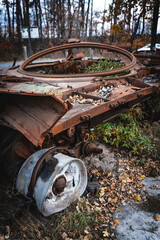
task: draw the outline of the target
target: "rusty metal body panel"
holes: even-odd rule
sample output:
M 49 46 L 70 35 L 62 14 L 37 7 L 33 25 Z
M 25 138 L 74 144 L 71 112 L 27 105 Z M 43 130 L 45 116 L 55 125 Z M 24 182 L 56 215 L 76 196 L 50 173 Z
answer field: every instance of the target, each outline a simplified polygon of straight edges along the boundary
M 147 54 L 143 53 L 141 54 L 135 51 L 133 53 L 136 58 L 143 64 L 147 66 L 153 66 L 160 65 L 160 55 L 157 55 L 154 53 Z
M 96 101 L 98 101 L 93 99 L 93 102 L 89 104 L 85 103 L 83 104 L 77 103 L 73 104 L 73 108 L 64 115 L 57 123 L 53 128 L 51 131 L 52 131 L 53 135 L 55 135 L 73 126 L 81 123 L 86 121 L 90 121 L 93 118 L 111 110 L 116 109 L 121 106 L 125 106 L 128 102 L 128 104 L 138 98 L 140 103 L 142 99 L 142 97 L 148 96 L 154 93 L 154 89 L 152 87 L 138 88 L 131 86 L 132 87 L 128 87 L 121 89 L 115 89 L 115 94 L 113 90 L 113 96 L 109 97 L 107 102 L 104 102 L 104 100 L 98 104 L 97 105 Z M 92 96 L 89 94 L 87 98 L 92 99 Z M 79 93 L 77 94 L 82 95 L 80 91 Z M 107 115 L 106 117 L 105 121 L 106 119 L 107 121 Z M 129 104 L 128 107 L 129 109 Z M 94 103 L 95 100 L 95 104 Z
M 48 95 L 37 93 L 39 94 L 28 92 L 18 92 L 13 90 L 11 91 L 7 91 L 4 89 L 0 89 L 1 113 L 1 124 L 8 126 L 14 129 L 16 129 L 20 132 L 30 141 L 36 146 L 41 146 L 44 139 L 44 135 L 48 132 L 59 119 L 68 109 L 68 105 L 60 100 L 54 97 Z
M 145 68 L 142 64 L 138 63 L 133 55 L 125 50 L 116 47 L 103 44 L 91 43 L 84 43 L 78 42 L 76 43 L 66 44 L 43 51 L 34 55 L 28 59 L 18 68 L 6 69 L 1 71 L 0 82 L 1 111 L 0 120 L 0 124 L 17 130 L 23 134 L 36 147 L 42 147 L 43 143 L 47 138 L 51 138 L 71 128 L 85 123 L 89 126 L 94 125 L 99 122 L 110 119 L 120 112 L 122 112 L 139 102 L 143 101 L 154 94 L 159 92 L 159 83 L 155 87 L 151 84 L 147 84 L 142 81 L 142 77 L 148 73 L 150 69 Z M 102 56 L 108 54 L 106 50 L 115 51 L 117 57 L 122 59 L 124 63 L 123 68 L 114 69 L 109 71 L 105 71 L 92 73 L 77 73 L 63 74 L 50 74 L 48 71 L 47 74 L 41 74 L 37 71 L 48 67 L 53 70 L 52 67 L 55 63 L 36 63 L 32 64 L 33 60 L 48 53 L 66 50 L 71 54 L 71 50 L 75 48 L 79 49 L 80 47 L 98 49 L 103 48 L 105 51 L 100 53 Z M 64 60 L 58 63 L 61 66 L 68 66 L 78 60 L 72 55 L 70 60 Z M 112 80 L 104 76 L 121 73 L 129 68 L 130 72 L 123 76 L 113 76 Z M 82 67 L 87 61 L 95 62 L 95 59 L 90 60 L 82 59 L 77 59 L 82 63 Z M 83 54 L 76 53 L 76 56 L 83 57 Z M 102 89 L 108 89 L 103 92 Z M 35 72 L 32 72 L 34 68 Z
M 75 194 L 81 195 L 85 190 L 87 182 L 87 172 L 84 163 L 80 160 L 76 158 L 83 154 L 100 153 L 104 150 L 97 147 L 89 141 L 91 128 L 102 122 L 109 120 L 139 103 L 145 101 L 155 95 L 160 93 L 160 79 L 155 78 L 153 82 L 146 78 L 146 82 L 142 80 L 150 72 L 151 68 L 147 68 L 136 60 L 133 55 L 125 50 L 116 47 L 103 44 L 91 43 L 82 43 L 76 40 L 72 39 L 70 43 L 48 49 L 34 55 L 28 59 L 19 67 L 4 70 L 0 72 L 0 129 L 1 133 L 0 144 L 0 153 L 1 169 L 6 169 L 15 164 L 26 160 L 19 172 L 17 180 L 17 190 L 27 197 L 35 199 L 38 209 L 46 216 L 65 208 L 75 199 Z M 65 55 L 65 51 L 68 51 L 66 58 L 62 60 L 47 62 L 32 62 L 41 56 L 43 57 L 47 53 L 56 53 L 59 57 L 59 51 Z M 118 67 L 115 69 L 106 70 L 106 64 L 103 71 L 91 72 L 86 72 L 91 65 L 107 62 L 106 57 Z M 91 53 L 95 50 L 95 57 L 86 57 L 87 54 Z M 81 47 L 91 49 L 87 52 L 79 51 Z M 78 50 L 72 52 L 73 48 L 77 48 Z

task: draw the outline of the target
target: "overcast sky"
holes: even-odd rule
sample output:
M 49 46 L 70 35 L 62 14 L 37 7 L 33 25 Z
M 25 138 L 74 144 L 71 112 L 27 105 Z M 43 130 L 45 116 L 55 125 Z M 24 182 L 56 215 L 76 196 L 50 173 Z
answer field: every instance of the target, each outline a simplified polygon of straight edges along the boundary
M 104 3 L 106 6 L 107 9 L 108 7 L 108 5 L 113 1 L 111 0 L 93 0 L 93 4 L 94 10 L 99 10 L 100 11 L 104 10 Z

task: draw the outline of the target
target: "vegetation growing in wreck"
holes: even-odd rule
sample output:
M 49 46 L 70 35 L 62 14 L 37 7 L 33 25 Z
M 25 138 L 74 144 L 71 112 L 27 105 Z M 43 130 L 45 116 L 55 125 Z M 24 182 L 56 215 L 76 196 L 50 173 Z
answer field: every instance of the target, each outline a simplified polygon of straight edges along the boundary
M 140 105 L 135 108 L 130 110 L 124 114 L 119 115 L 116 119 L 107 125 L 109 130 L 106 130 L 106 124 L 100 124 L 91 135 L 93 139 L 97 139 L 97 132 L 101 134 L 99 138 L 107 137 L 107 141 L 114 142 L 113 146 L 117 146 L 112 137 L 114 133 L 113 131 L 119 124 L 125 130 L 120 133 L 124 134 L 127 125 L 135 129 L 135 134 L 128 127 L 127 139 L 128 147 L 121 148 L 134 152 L 130 141 L 129 134 L 133 135 L 132 140 L 134 135 L 139 137 L 142 144 L 142 149 L 137 157 L 133 156 L 129 158 L 122 156 L 119 151 L 115 151 L 116 157 L 118 157 L 116 174 L 107 170 L 95 167 L 89 163 L 87 167 L 88 178 L 91 183 L 97 183 L 95 189 L 91 192 L 87 190 L 83 197 L 79 197 L 77 202 L 75 202 L 66 209 L 47 218 L 42 216 L 39 212 L 35 204 L 32 200 L 24 199 L 20 194 L 15 191 L 14 185 L 5 185 L 1 182 L 0 189 L 0 239 L 23 239 L 21 240 L 32 239 L 57 240 L 61 239 L 70 240 L 75 239 L 80 240 L 107 239 L 116 240 L 115 231 L 116 226 L 120 224 L 120 220 L 114 218 L 114 213 L 124 204 L 129 203 L 130 199 L 137 201 L 146 202 L 146 196 L 141 195 L 141 189 L 143 185 L 141 182 L 145 176 L 156 176 L 160 174 L 159 167 L 159 161 L 152 158 L 146 153 L 150 148 L 153 155 L 153 149 L 158 150 L 158 140 L 160 144 L 160 123 L 156 121 L 155 126 L 146 120 L 147 116 L 144 105 Z M 160 106 L 160 99 L 154 99 L 153 102 L 150 102 L 151 106 Z M 111 138 L 101 133 L 103 128 L 103 133 L 110 132 Z M 118 146 L 124 145 L 124 141 L 119 141 Z M 140 155 L 146 156 L 141 159 Z M 145 147 L 145 140 L 147 143 L 147 147 Z M 138 144 L 136 140 L 134 144 Z M 144 161 L 146 158 L 146 164 Z
M 121 68 L 124 66 L 123 62 L 113 59 L 109 58 L 104 58 L 106 59 L 102 59 L 97 62 L 99 63 L 95 63 L 91 65 L 86 68 L 85 73 L 89 73 L 93 72 L 91 73 L 98 72 L 107 71 L 116 69 Z M 129 73 L 131 71 L 127 70 L 125 71 L 124 71 L 120 73 L 115 75 L 107 76 L 104 78 L 109 78 L 125 75 Z
M 159 138 L 153 138 L 153 132 L 155 130 L 151 123 L 147 120 L 148 116 L 144 108 L 144 104 L 139 105 L 135 108 L 133 108 L 126 112 L 127 113 L 120 114 L 112 121 L 104 123 L 99 124 L 95 129 L 95 130 L 91 132 L 91 141 L 101 139 L 106 143 L 112 146 L 129 151 L 134 155 L 138 155 L 140 157 L 146 155 L 156 158 L 160 157 L 160 142 Z M 156 108 L 155 111 L 159 110 L 160 102 L 160 98 L 156 98 L 158 99 L 152 101 L 151 105 L 155 104 Z M 157 129 L 157 133 L 160 137 L 160 130 Z

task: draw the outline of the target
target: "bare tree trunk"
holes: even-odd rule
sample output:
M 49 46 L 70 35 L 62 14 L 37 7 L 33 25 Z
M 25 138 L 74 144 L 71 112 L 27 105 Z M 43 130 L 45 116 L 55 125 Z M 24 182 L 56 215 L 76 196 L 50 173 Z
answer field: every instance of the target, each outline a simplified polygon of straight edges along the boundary
M 146 0 L 144 0 L 142 4 L 143 4 L 143 11 L 144 9 L 143 16 L 143 24 L 141 33 L 143 36 L 145 26 L 145 22 L 146 8 Z
M 22 0 L 23 2 L 23 26 L 27 27 L 27 20 L 26 7 L 26 0 Z M 16 1 L 17 1 L 18 0 L 16 0 Z
M 48 40 L 49 38 L 49 29 L 48 16 L 48 12 L 50 11 L 46 11 L 46 9 L 48 5 L 48 0 L 46 3 L 46 0 L 44 0 L 44 6 L 45 14 L 46 24 L 45 28 L 47 31 L 46 30 L 47 34 Z
M 139 16 L 135 25 L 134 30 L 131 37 L 131 47 L 133 44 L 133 40 L 134 40 L 139 26 L 140 20 L 141 16 L 142 17 L 144 10 L 143 8 Z
M 13 0 L 12 5 L 13 3 L 12 8 L 12 39 L 14 42 L 14 25 L 15 17 L 14 13 L 15 5 L 15 0 Z
M 84 9 L 85 1 L 83 0 L 81 2 L 81 25 L 80 23 L 81 31 L 81 37 L 85 36 L 84 35 L 84 18 L 85 20 L 84 13 Z
M 58 35 L 58 27 L 55 28 L 55 23 L 57 20 L 57 24 L 59 27 L 58 23 L 59 25 L 58 19 L 58 15 L 56 20 L 56 16 L 55 11 L 57 10 L 58 12 L 58 5 L 57 1 L 52 0 L 50 1 L 48 0 L 47 2 L 47 6 L 49 10 L 50 8 L 50 11 L 47 11 L 48 15 L 48 20 L 50 23 L 50 24 L 48 23 L 48 27 L 51 28 L 47 30 L 50 32 L 51 32 L 51 38 L 55 36 L 55 29 L 57 32 Z
M 59 1 L 61 0 L 57 0 L 56 2 L 55 0 L 57 12 L 55 13 L 57 17 L 57 20 L 55 24 L 57 25 L 57 34 L 59 39 L 60 37 L 60 23 L 61 25 L 60 21 L 59 8 Z M 56 17 L 55 18 L 56 20 Z
M 24 23 L 22 15 L 22 11 L 21 7 L 20 0 L 18 1 L 19 7 L 20 23 L 22 27 Z
M 88 19 L 90 6 L 90 0 L 88 0 L 87 13 L 86 12 L 87 17 L 86 15 L 86 20 L 85 29 L 86 35 L 87 37 L 88 24 Z
M 12 35 L 11 28 L 11 21 L 10 17 L 9 4 L 8 0 L 5 0 L 5 4 L 7 13 L 8 23 L 8 31 L 9 37 L 11 40 Z
M 105 0 L 104 4 L 104 8 L 102 20 L 102 36 L 104 32 L 104 28 L 105 18 L 105 10 L 106 4 L 106 0 Z
M 155 47 L 156 39 L 157 28 L 158 22 L 158 17 L 160 5 L 160 0 L 155 0 L 154 4 L 153 17 L 152 23 L 151 38 L 151 50 L 153 50 L 154 45 Z
M 36 17 L 36 24 L 38 27 L 38 7 L 37 0 L 35 0 L 34 3 L 35 3 L 35 7 Z
M 93 0 L 91 0 L 91 18 L 90 23 L 89 36 L 90 38 L 92 35 L 93 21 Z
M 31 41 L 30 26 L 30 21 L 29 6 L 30 0 L 25 0 L 26 6 L 26 22 L 28 30 L 28 53 L 30 57 L 31 55 L 31 50 L 32 52 L 31 47 Z
M 20 9 L 19 0 L 16 0 L 16 18 L 17 30 L 18 44 L 18 56 L 20 54 L 21 48 L 21 39 L 20 24 L 20 15 L 19 14 L 20 10 L 19 7 Z
M 129 1 L 128 14 L 128 29 L 130 34 L 130 30 L 132 29 L 130 29 L 131 19 L 131 10 L 132 6 L 131 8 L 132 2 L 133 1 Z
M 71 4 L 70 0 L 68 0 L 68 38 L 71 38 L 72 29 L 72 25 L 73 21 L 72 22 L 71 8 Z
M 64 4 L 64 0 L 62 0 L 62 3 L 61 0 L 60 1 L 59 12 L 60 16 L 61 28 L 60 32 L 61 30 L 61 38 L 64 38 L 65 34 L 65 26 L 64 28 L 65 24 L 65 19 Z
M 78 38 L 80 38 L 80 34 L 79 25 L 79 20 L 80 22 L 79 18 L 80 6 L 80 0 L 79 1 L 77 15 L 77 19 L 76 30 L 76 34 Z
M 42 13 L 40 0 L 38 0 L 39 14 L 39 19 L 38 26 L 40 30 L 40 37 L 42 40 Z

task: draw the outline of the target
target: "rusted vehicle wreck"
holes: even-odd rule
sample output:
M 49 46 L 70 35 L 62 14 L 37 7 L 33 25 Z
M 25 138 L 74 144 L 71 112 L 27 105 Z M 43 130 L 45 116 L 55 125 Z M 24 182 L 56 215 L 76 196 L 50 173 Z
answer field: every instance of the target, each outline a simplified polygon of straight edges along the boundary
M 160 92 L 159 82 L 153 83 L 142 82 L 143 77 L 147 75 L 151 69 L 147 68 L 136 60 L 135 56 L 127 51 L 117 47 L 109 45 L 96 43 L 87 43 L 78 41 L 70 40 L 70 42 L 59 46 L 53 47 L 35 54 L 24 62 L 21 66 L 9 69 L 2 70 L 0 74 L 0 87 L 1 109 L 0 118 L 1 140 L 1 149 L 0 153 L 1 161 L 8 163 L 19 159 L 24 162 L 18 174 L 16 187 L 18 191 L 29 198 L 34 198 L 41 213 L 46 216 L 59 211 L 65 208 L 80 195 L 84 193 L 87 183 L 87 174 L 84 162 L 78 158 L 82 154 L 99 153 L 102 151 L 89 141 L 90 133 L 90 129 L 99 123 L 113 118 L 118 114 L 123 112 L 135 105 L 148 99 Z M 104 64 L 106 60 L 117 63 L 119 67 L 115 69 L 93 71 L 91 66 L 95 66 L 100 62 Z

